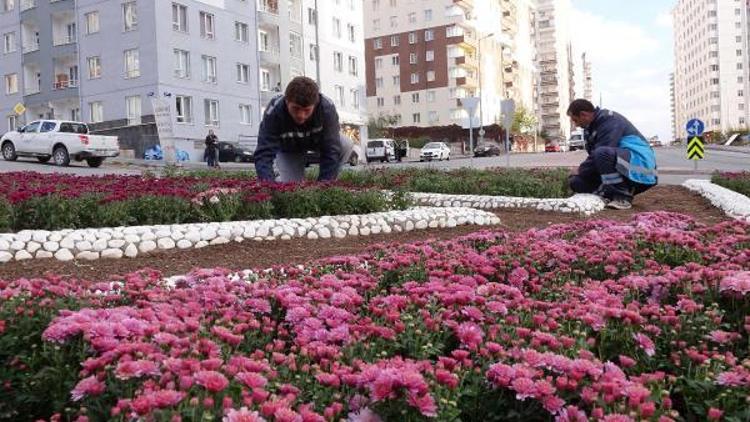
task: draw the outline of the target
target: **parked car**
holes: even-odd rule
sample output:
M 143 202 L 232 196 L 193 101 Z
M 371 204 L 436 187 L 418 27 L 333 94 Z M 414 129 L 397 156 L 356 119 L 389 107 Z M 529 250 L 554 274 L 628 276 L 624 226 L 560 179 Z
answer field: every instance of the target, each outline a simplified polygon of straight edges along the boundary
M 395 141 L 391 139 L 383 138 L 381 139 L 373 139 L 368 141 L 365 153 L 366 155 L 366 160 L 368 163 L 374 161 L 389 162 L 396 158 L 395 147 Z
M 581 129 L 572 133 L 568 141 L 567 150 L 570 151 L 582 150 L 585 149 L 585 144 L 584 133 Z
M 254 162 L 254 156 L 253 152 L 236 144 L 228 142 L 219 142 L 219 162 Z
M 308 150 L 306 153 L 306 160 L 305 167 L 315 164 L 320 164 L 320 152 L 316 150 Z M 348 164 L 353 167 L 358 165 L 360 159 L 361 153 L 360 146 L 355 144 L 349 159 Z
M 553 141 L 554 142 L 550 142 L 545 145 L 545 152 L 562 152 L 562 150 L 560 146 L 557 142 Z
M 424 146 L 421 150 L 420 155 L 420 161 L 431 161 L 436 159 L 440 161 L 445 160 L 450 160 L 450 148 L 443 142 L 430 142 Z
M 106 157 L 115 157 L 119 155 L 119 147 L 118 138 L 114 136 L 90 135 L 88 126 L 84 123 L 70 121 L 48 120 L 39 120 L 13 131 L 4 134 L 0 142 L 3 158 L 7 161 L 15 161 L 19 157 L 36 157 L 40 162 L 45 163 L 52 159 L 57 166 L 68 166 L 71 160 L 80 161 L 85 160 L 90 167 L 100 167 Z
M 474 157 L 484 157 L 497 156 L 501 155 L 502 151 L 503 151 L 499 144 L 492 143 L 483 143 L 474 148 Z

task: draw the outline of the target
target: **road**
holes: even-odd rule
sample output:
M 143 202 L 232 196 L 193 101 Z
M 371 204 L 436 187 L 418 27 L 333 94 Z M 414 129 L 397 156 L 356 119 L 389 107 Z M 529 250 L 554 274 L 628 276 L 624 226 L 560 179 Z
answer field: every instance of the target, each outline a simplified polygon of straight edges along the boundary
M 685 149 L 678 147 L 656 148 L 658 164 L 661 172 L 660 181 L 667 184 L 679 184 L 689 178 L 709 178 L 712 171 L 750 171 L 750 154 L 741 152 L 708 150 L 705 160 L 699 162 L 699 173 L 693 173 L 693 163 L 685 158 Z M 24 171 L 34 171 L 48 173 L 57 172 L 80 175 L 125 174 L 141 174 L 146 168 L 147 162 L 137 160 L 126 165 L 106 161 L 102 167 L 97 169 L 88 168 L 84 163 L 73 163 L 70 167 L 62 168 L 49 164 L 40 164 L 34 160 L 20 159 L 15 162 L 0 161 L 0 173 Z M 452 169 L 467 167 L 482 169 L 496 167 L 503 167 L 507 164 L 505 156 L 473 159 L 464 157 L 456 157 L 450 161 L 436 162 L 413 162 L 361 165 L 356 169 L 373 168 L 399 168 L 406 167 Z M 512 154 L 510 158 L 510 166 L 523 168 L 538 167 L 575 167 L 586 158 L 586 153 L 581 151 L 562 153 Z M 230 170 L 251 169 L 253 164 L 222 163 L 222 168 Z M 206 168 L 202 163 L 190 163 L 185 168 Z

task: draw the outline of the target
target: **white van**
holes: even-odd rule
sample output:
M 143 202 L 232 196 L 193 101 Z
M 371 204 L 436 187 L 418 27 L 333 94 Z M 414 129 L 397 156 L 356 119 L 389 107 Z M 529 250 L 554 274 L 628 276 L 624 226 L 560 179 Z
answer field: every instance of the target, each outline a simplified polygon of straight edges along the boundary
M 368 163 L 372 161 L 390 162 L 391 160 L 395 159 L 395 141 L 387 138 L 381 138 L 377 139 L 372 139 L 368 141 L 366 149 L 366 159 Z

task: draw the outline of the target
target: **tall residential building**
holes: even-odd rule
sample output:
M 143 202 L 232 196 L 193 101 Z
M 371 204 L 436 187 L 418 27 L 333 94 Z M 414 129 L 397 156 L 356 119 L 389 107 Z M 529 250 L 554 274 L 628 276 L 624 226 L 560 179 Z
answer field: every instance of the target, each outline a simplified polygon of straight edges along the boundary
M 670 92 L 670 108 L 671 128 L 672 140 L 676 139 L 680 136 L 678 132 L 678 126 L 676 112 L 675 84 L 675 74 L 671 72 L 669 76 Z
M 592 64 L 587 58 L 586 53 L 582 53 L 583 91 L 583 98 L 589 101 L 593 102 L 593 79 Z
M 747 127 L 750 120 L 747 97 L 749 84 L 748 39 L 749 32 L 748 7 L 747 1 L 713 0 L 678 0 L 673 12 L 675 64 L 674 83 L 675 113 L 677 137 L 685 137 L 684 125 L 692 118 L 698 118 L 704 121 L 707 131 L 724 131 L 740 127 Z
M 4 41 L 4 54 L 0 58 L 0 68 L 4 74 L 6 94 L 0 102 L 0 112 L 7 116 L 5 129 L 41 118 L 81 120 L 91 123 L 94 130 L 119 136 L 122 148 L 133 149 L 139 157 L 145 148 L 157 143 L 150 97 L 158 96 L 171 104 L 177 148 L 188 152 L 192 160 L 202 160 L 203 140 L 209 128 L 215 130 L 221 140 L 235 141 L 250 137 L 257 133 L 259 104 L 256 40 L 251 29 L 256 27 L 255 12 L 246 2 L 113 0 L 0 0 L 4 13 L 0 14 L 0 28 Z M 25 113 L 16 119 L 10 110 L 18 102 L 26 107 Z
M 259 70 L 258 70 L 262 109 L 266 107 L 270 100 L 284 90 L 287 84 L 293 77 L 305 75 L 305 66 L 303 28 L 303 7 L 302 0 L 256 0 L 257 4 L 257 37 Z
M 305 19 L 304 24 L 304 44 L 306 48 L 305 69 L 306 75 L 317 80 L 323 94 L 334 100 L 338 113 L 342 131 L 356 142 L 366 142 L 367 134 L 367 119 L 365 89 L 365 60 L 364 47 L 363 4 L 362 0 L 330 0 L 326 1 L 304 0 Z
M 505 96 L 504 90 L 501 46 L 508 41 L 498 29 L 498 23 L 502 21 L 501 0 L 435 0 L 430 2 L 411 0 L 366 0 L 364 5 L 366 91 L 370 116 L 389 115 L 395 116 L 401 126 L 436 126 L 456 124 L 468 127 L 468 116 L 461 104 L 460 98 L 481 96 L 481 112 L 473 122 L 488 125 L 501 119 L 500 103 Z
M 571 123 L 566 114 L 568 106 L 572 98 L 572 53 L 569 29 L 569 17 L 571 6 L 569 0 L 538 0 L 537 4 L 536 25 L 537 47 L 537 61 L 540 72 L 540 83 L 539 96 L 540 120 L 542 131 L 546 132 L 550 139 L 561 140 L 568 139 L 571 131 Z
M 530 0 L 503 0 L 501 3 L 503 15 L 502 26 L 502 31 L 509 41 L 509 46 L 504 51 L 504 70 L 505 96 L 515 100 L 518 105 L 522 105 L 527 111 L 533 114 L 536 109 L 536 103 L 538 83 L 538 72 L 535 61 L 536 52 L 535 45 L 535 4 Z

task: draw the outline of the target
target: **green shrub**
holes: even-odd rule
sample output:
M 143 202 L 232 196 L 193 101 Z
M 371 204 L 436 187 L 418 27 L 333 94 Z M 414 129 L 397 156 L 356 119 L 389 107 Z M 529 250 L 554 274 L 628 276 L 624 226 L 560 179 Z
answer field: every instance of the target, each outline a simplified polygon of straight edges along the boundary
M 13 226 L 14 222 L 13 223 L 14 215 L 13 208 L 9 201 L 3 198 L 0 198 L 0 232 L 7 232 L 12 231 Z
M 750 197 L 750 172 L 740 172 L 736 173 L 715 173 L 712 177 L 712 182 L 719 185 L 744 195 Z

